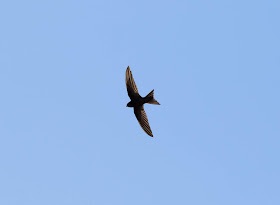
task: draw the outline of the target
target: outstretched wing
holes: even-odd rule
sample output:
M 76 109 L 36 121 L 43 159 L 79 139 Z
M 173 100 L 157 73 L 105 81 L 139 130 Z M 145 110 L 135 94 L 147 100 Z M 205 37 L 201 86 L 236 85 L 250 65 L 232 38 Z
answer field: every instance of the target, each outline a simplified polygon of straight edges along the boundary
M 135 97 L 138 96 L 139 96 L 138 90 L 134 80 L 131 72 L 129 67 L 128 65 L 126 72 L 125 78 L 127 90 L 129 96 L 131 100 Z
M 149 136 L 153 137 L 153 135 L 151 129 L 149 125 L 148 119 L 143 106 L 144 105 L 138 107 L 134 107 L 134 112 L 137 119 L 139 123 L 142 128 Z

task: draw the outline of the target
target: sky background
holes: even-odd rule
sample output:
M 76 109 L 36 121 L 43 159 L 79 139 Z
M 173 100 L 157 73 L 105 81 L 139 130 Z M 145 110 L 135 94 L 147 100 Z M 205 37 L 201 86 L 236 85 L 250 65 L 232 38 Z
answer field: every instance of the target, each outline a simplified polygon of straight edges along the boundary
M 74 1 L 64 0 L 26 1 L 1 1 L 0 6 L 0 158 L 0 204 L 7 205 L 144 205 L 168 205 L 172 204 L 209 205 L 276 205 L 280 204 L 280 97 L 279 93 L 280 83 L 280 1 L 241 0 L 229 1 L 220 0 L 158 1 L 100 1 L 84 0 Z M 140 127 L 131 108 L 125 107 L 129 99 L 125 85 L 125 70 L 129 64 L 139 91 L 143 97 L 155 88 L 155 98 L 161 105 L 144 105 L 155 138 L 149 137 Z

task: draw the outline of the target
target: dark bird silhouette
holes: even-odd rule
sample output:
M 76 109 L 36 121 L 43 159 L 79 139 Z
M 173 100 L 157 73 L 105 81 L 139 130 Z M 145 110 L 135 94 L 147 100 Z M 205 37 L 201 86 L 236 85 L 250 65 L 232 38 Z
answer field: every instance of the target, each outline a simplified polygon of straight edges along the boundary
M 135 115 L 139 123 L 142 128 L 149 136 L 153 137 L 153 135 L 151 129 L 149 125 L 148 119 L 143 106 L 145 103 L 161 105 L 154 99 L 154 90 L 153 90 L 145 97 L 144 98 L 140 96 L 131 72 L 129 67 L 128 65 L 126 72 L 125 78 L 128 95 L 129 96 L 131 100 L 127 105 L 127 107 L 133 107 Z

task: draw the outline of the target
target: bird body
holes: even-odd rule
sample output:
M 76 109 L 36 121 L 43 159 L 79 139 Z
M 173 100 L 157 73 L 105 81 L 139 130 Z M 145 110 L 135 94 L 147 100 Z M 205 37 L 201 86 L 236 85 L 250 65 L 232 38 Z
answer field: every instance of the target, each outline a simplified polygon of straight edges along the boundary
M 153 137 L 153 135 L 150 127 L 148 121 L 148 119 L 143 106 L 145 103 L 161 105 L 154 99 L 154 90 L 153 90 L 146 96 L 144 98 L 140 96 L 131 72 L 129 67 L 128 65 L 126 72 L 126 77 L 125 75 L 127 91 L 129 96 L 131 100 L 127 105 L 127 107 L 133 107 L 135 115 L 140 125 L 146 133 L 152 137 Z
M 150 100 L 151 102 L 152 98 L 150 97 L 146 97 L 148 96 L 144 97 L 144 98 L 139 95 L 139 96 L 136 97 L 127 104 L 127 107 L 136 107 L 141 106 L 146 103 L 149 103 Z

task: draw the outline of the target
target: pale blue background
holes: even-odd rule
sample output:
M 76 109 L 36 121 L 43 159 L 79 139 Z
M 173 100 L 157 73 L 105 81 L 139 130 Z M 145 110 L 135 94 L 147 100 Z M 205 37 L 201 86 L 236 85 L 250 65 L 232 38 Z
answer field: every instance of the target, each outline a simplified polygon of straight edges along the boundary
M 191 0 L 187 1 L 56 1 L 26 1 L 1 1 L 0 6 L 0 197 L 0 205 L 168 205 L 172 204 L 185 205 L 280 205 L 280 99 L 279 95 L 280 61 L 280 1 L 226 1 L 222 0 L 208 1 Z M 143 96 L 155 88 L 155 97 L 162 105 L 146 105 L 145 107 L 155 138 L 145 134 L 134 117 L 133 110 L 125 107 L 128 100 L 125 84 L 125 69 L 129 64 L 140 92 Z

